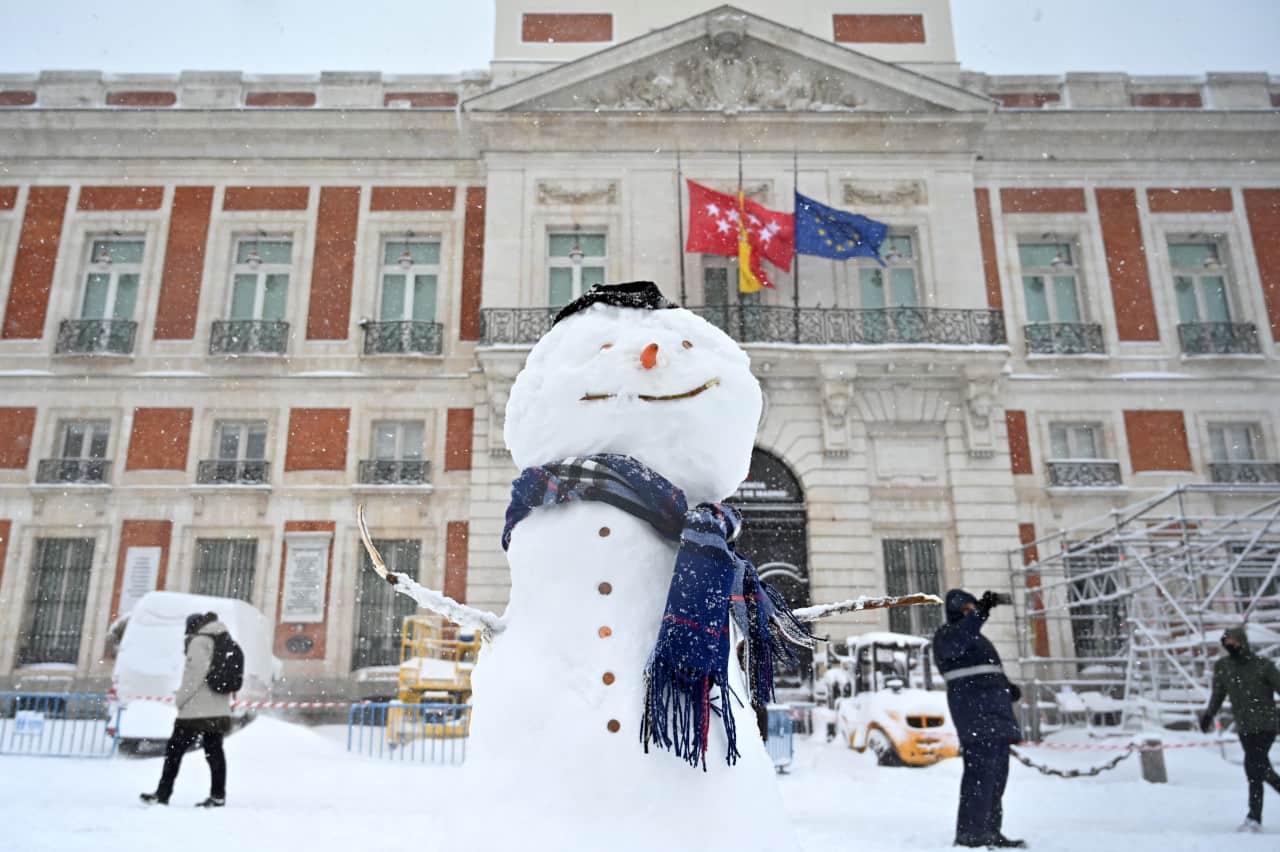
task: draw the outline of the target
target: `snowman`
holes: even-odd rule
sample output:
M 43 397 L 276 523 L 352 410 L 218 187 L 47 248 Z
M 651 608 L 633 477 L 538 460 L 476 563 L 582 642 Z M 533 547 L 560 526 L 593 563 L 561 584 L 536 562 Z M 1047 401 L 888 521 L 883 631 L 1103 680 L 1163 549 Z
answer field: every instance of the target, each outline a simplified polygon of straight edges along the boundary
M 500 805 L 500 816 L 453 826 L 452 837 L 477 849 L 636 850 L 797 850 L 797 842 L 781 804 L 773 766 L 762 741 L 756 711 L 771 699 L 774 665 L 792 661 L 792 647 L 813 647 L 805 621 L 837 612 L 933 600 L 863 599 L 793 613 L 733 548 L 741 519 L 724 501 L 747 475 L 763 398 L 745 352 L 717 327 L 666 300 L 649 281 L 593 288 L 558 314 L 552 328 L 533 348 L 510 393 L 503 437 L 521 474 L 514 482 L 503 538 L 511 573 L 510 604 L 502 617 L 457 603 L 383 567 L 360 523 L 375 566 L 400 592 L 488 638 L 472 677 L 474 713 L 462 787 Z

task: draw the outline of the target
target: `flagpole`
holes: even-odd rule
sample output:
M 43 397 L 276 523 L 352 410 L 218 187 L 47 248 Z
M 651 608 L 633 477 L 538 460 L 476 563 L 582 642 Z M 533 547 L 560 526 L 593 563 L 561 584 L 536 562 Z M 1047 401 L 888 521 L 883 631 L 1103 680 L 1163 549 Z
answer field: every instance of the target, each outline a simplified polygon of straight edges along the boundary
M 739 238 L 742 239 L 743 230 L 746 224 L 744 220 L 745 212 L 744 204 L 745 194 L 743 183 L 743 161 L 740 140 L 737 147 L 738 183 L 737 199 L 738 203 L 738 212 Z M 742 285 L 743 275 L 741 253 L 739 253 L 738 283 L 739 323 L 739 337 L 743 336 L 745 324 L 745 307 L 742 303 Z
M 795 325 L 795 343 L 799 344 L 800 332 L 800 314 L 799 303 L 800 281 L 800 254 L 796 252 L 793 256 L 794 269 L 793 278 L 793 313 Z M 793 228 L 798 214 L 795 202 L 798 196 L 798 151 L 793 148 Z
M 686 285 L 686 266 L 684 223 L 683 201 L 685 189 L 682 173 L 681 153 L 678 147 L 676 153 L 677 177 L 678 225 L 678 236 L 679 242 L 678 246 L 680 293 L 680 302 L 683 307 L 687 304 Z

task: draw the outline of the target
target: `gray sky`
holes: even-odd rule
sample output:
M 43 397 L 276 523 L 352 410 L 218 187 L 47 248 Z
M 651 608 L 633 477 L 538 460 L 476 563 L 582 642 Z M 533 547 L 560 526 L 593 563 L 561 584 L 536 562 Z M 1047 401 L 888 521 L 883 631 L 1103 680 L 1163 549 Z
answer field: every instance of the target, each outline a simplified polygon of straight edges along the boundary
M 492 51 L 492 2 L 485 0 L 139 0 L 0 0 L 0 72 L 32 72 L 44 69 L 97 69 L 109 72 L 176 72 L 183 69 L 240 70 L 252 73 L 313 73 L 322 70 L 378 70 L 387 73 L 446 73 L 486 68 Z M 1280 1 L 1268 0 L 952 0 L 959 59 L 965 68 L 992 73 L 1051 73 L 1111 70 L 1142 74 L 1201 74 L 1206 71 L 1265 71 L 1280 75 Z

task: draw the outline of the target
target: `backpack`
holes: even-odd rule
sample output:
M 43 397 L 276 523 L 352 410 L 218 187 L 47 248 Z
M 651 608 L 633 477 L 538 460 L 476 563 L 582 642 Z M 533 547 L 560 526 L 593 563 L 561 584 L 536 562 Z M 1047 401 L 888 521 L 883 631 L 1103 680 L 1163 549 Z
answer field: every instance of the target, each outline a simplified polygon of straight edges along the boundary
M 242 688 L 244 673 L 244 655 L 240 646 L 225 632 L 213 634 L 214 647 L 209 668 L 205 678 L 206 685 L 215 693 L 222 694 L 234 693 Z

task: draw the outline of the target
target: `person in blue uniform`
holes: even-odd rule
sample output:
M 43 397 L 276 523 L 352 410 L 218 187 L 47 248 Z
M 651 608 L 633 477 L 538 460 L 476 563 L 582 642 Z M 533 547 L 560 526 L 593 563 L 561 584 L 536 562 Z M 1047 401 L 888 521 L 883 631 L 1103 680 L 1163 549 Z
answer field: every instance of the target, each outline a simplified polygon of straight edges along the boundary
M 986 591 L 980 599 L 961 589 L 949 590 L 945 599 L 946 623 L 936 631 L 932 644 L 937 667 L 946 682 L 949 709 L 962 747 L 963 771 L 955 843 L 961 847 L 1026 848 L 1025 841 L 1006 838 L 1002 832 L 1002 799 L 1009 771 L 1010 745 L 1023 737 L 1011 705 L 1020 698 L 1020 691 L 1004 674 L 998 652 L 981 631 L 991 611 L 1000 602 L 998 594 Z

